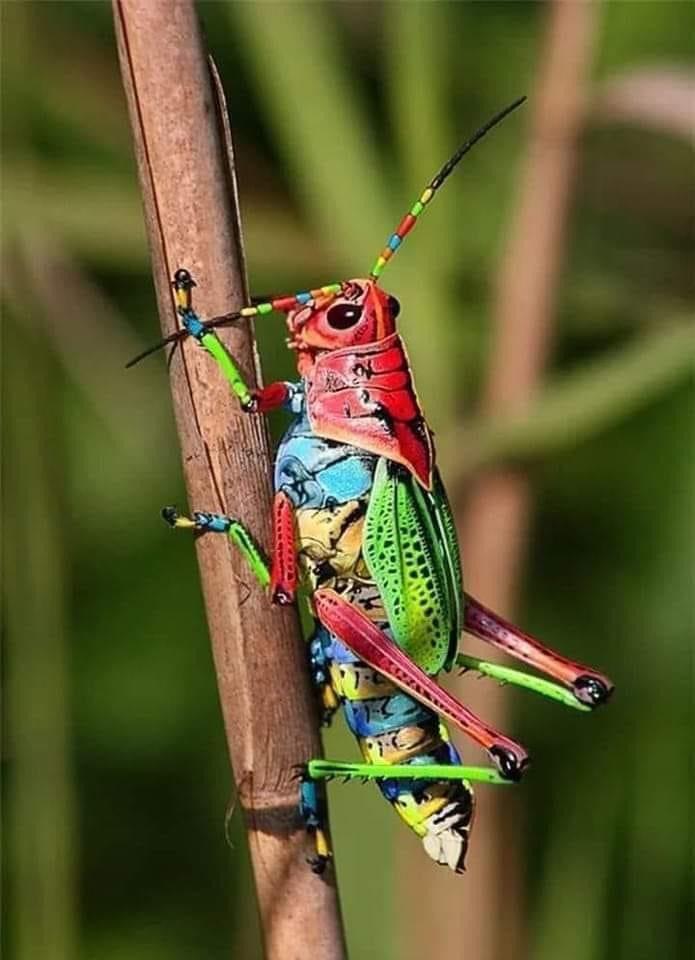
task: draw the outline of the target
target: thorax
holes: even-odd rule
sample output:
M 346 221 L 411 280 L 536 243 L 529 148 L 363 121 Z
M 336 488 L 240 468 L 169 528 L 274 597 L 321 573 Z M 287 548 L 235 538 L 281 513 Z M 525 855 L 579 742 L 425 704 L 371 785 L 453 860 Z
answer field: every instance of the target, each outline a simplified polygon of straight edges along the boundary
M 313 431 L 307 415 L 302 391 L 298 389 L 293 398 L 293 410 L 296 418 L 285 433 L 277 449 L 274 484 L 276 490 L 286 493 L 295 508 L 300 565 L 313 587 L 330 584 L 362 584 L 371 580 L 362 556 L 363 529 L 377 457 L 353 445 L 319 437 Z

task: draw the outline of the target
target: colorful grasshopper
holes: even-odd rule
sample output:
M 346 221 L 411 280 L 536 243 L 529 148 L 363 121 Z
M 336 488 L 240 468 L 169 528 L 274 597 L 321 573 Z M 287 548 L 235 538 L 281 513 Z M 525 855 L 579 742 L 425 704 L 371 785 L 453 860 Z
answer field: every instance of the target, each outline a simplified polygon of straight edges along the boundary
M 274 603 L 293 603 L 301 576 L 308 588 L 316 626 L 310 641 L 310 665 L 327 724 L 340 704 L 365 760 L 362 764 L 313 759 L 302 770 L 300 810 L 317 848 L 312 867 L 321 873 L 330 857 L 322 782 L 335 776 L 376 780 L 382 793 L 421 839 L 430 858 L 462 872 L 474 810 L 470 781 L 503 783 L 520 779 L 529 757 L 522 746 L 485 724 L 436 682 L 439 672 L 456 666 L 535 691 L 584 711 L 606 701 L 614 688 L 606 676 L 556 654 L 463 593 L 460 559 L 453 517 L 437 470 L 431 434 L 418 403 L 405 347 L 395 327 L 399 303 L 377 285 L 382 271 L 439 187 L 475 142 L 523 101 L 518 100 L 493 118 L 456 152 L 438 173 L 392 235 L 367 278 L 335 283 L 304 293 L 274 298 L 203 323 L 191 308 L 192 277 L 186 270 L 177 270 L 173 283 L 182 328 L 130 364 L 163 345 L 190 335 L 215 358 L 245 412 L 262 413 L 282 407 L 294 415 L 276 456 L 272 562 L 269 566 L 250 533 L 233 517 L 197 511 L 188 519 L 169 506 L 162 515 L 172 527 L 230 535 Z M 212 328 L 272 312 L 286 313 L 290 348 L 296 352 L 299 379 L 251 391 Z M 561 685 L 456 652 L 464 629 L 558 680 Z M 495 767 L 463 767 L 442 719 L 450 721 L 486 750 Z

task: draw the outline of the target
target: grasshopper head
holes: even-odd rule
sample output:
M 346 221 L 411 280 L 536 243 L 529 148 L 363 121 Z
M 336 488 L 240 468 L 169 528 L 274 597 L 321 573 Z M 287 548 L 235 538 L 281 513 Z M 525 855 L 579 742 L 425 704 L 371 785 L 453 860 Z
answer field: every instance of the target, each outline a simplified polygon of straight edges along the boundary
M 400 308 L 397 300 L 377 286 L 373 279 L 356 279 L 342 283 L 340 292 L 317 299 L 313 305 L 295 309 L 288 312 L 287 323 L 290 335 L 287 342 L 290 348 L 298 351 L 299 373 L 303 375 L 312 367 L 315 356 L 319 353 L 382 340 L 396 331 L 395 321 Z

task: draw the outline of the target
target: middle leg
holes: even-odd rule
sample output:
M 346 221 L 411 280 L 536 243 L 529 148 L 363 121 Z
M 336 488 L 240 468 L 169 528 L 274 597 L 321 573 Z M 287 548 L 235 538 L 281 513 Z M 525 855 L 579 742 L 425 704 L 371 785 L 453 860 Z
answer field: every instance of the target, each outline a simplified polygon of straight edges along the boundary
M 286 494 L 279 492 L 275 497 L 273 505 L 273 549 L 271 569 L 263 552 L 245 526 L 237 519 L 231 516 L 203 511 L 195 511 L 192 518 L 180 515 L 174 506 L 164 507 L 161 512 L 163 519 L 173 528 L 182 528 L 201 533 L 226 533 L 240 550 L 261 585 L 270 588 L 271 601 L 284 606 L 294 601 L 298 580 L 295 540 L 294 508 Z

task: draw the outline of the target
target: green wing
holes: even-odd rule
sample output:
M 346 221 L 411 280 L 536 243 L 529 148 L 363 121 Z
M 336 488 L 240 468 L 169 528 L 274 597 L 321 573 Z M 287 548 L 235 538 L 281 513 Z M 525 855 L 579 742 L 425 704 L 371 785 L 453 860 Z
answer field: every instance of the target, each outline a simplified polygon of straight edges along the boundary
M 395 641 L 414 662 L 431 675 L 450 665 L 456 654 L 462 623 L 462 592 L 461 567 L 453 517 L 440 478 L 436 474 L 432 492 L 425 490 L 411 474 L 401 466 L 382 458 L 377 465 L 365 524 L 364 557 L 381 596 Z

